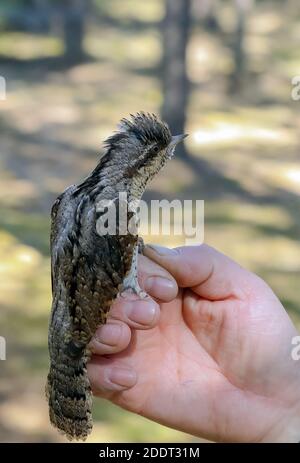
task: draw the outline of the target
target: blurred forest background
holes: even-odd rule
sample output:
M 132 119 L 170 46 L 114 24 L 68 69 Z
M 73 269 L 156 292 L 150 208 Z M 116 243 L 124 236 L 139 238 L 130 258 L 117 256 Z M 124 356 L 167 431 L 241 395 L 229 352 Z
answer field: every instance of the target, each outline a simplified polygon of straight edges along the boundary
M 146 196 L 148 200 L 153 198 L 205 199 L 205 240 L 263 277 L 275 290 L 296 323 L 300 328 L 299 287 L 300 247 L 300 174 L 299 153 L 300 103 L 291 99 L 291 78 L 300 73 L 300 13 L 298 0 L 148 0 L 143 2 L 138 0 L 2 0 L 0 7 L 0 75 L 6 79 L 7 95 L 0 103 L 1 154 L 0 189 L 0 334 L 7 339 L 7 361 L 0 362 L 0 441 L 53 442 L 63 440 L 49 425 L 44 389 L 48 365 L 47 344 L 47 326 L 50 306 L 49 213 L 52 202 L 65 187 L 81 179 L 94 167 L 101 152 L 101 141 L 111 133 L 120 118 L 138 110 L 161 112 L 175 133 L 188 132 L 190 136 L 164 171 L 152 184 Z M 94 413 L 96 424 L 90 441 L 166 442 L 195 441 L 193 437 L 162 427 L 96 399 Z M 162 244 L 177 245 L 181 239 L 164 239 Z

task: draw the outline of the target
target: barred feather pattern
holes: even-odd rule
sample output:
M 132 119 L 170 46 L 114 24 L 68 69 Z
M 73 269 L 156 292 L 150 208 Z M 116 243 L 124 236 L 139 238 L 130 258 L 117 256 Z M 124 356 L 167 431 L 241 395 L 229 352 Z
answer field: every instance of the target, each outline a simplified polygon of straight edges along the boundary
M 98 326 L 104 324 L 109 310 L 131 268 L 133 257 L 138 241 L 138 236 L 134 234 L 120 235 L 98 235 L 96 226 L 99 215 L 97 204 L 102 200 L 110 200 L 115 202 L 120 192 L 128 192 L 128 201 L 134 204 L 140 199 L 148 183 L 172 156 L 175 147 L 171 143 L 172 138 L 168 126 L 152 114 L 140 112 L 128 119 L 123 119 L 117 132 L 107 139 L 105 153 L 92 173 L 81 183 L 70 187 L 58 197 L 53 206 L 51 214 L 51 262 L 52 292 L 53 296 L 48 338 L 50 365 L 46 388 L 51 423 L 70 439 L 85 439 L 92 430 L 92 395 L 86 369 L 90 354 L 88 346 Z M 135 209 L 129 208 L 128 221 L 135 217 Z
M 97 216 L 94 205 L 87 196 L 75 196 L 76 206 L 74 206 L 74 193 L 77 189 L 70 187 L 53 206 L 52 217 L 51 250 L 52 262 L 53 298 L 49 332 L 50 368 L 46 390 L 49 403 L 50 422 L 70 439 L 86 439 L 92 428 L 92 417 L 91 413 L 92 401 L 91 390 L 87 375 L 86 365 L 89 358 L 87 346 L 98 326 L 106 322 L 106 316 L 113 301 L 117 295 L 123 280 L 130 269 L 133 251 L 137 243 L 137 236 L 131 235 L 102 237 L 97 235 L 95 222 Z M 76 215 L 80 207 L 82 212 Z

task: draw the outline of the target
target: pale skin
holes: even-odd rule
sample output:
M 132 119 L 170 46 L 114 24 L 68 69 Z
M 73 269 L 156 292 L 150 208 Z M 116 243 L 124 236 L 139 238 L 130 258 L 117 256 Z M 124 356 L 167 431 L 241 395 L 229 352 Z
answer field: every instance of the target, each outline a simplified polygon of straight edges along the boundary
M 94 394 L 103 397 L 128 410 L 160 423 L 194 435 L 215 441 L 230 442 L 300 442 L 300 362 L 292 359 L 292 339 L 299 334 L 277 297 L 265 282 L 230 259 L 207 245 L 174 249 L 146 247 L 144 256 L 139 258 L 139 281 L 141 286 L 151 297 L 140 301 L 135 297 L 119 298 L 110 311 L 107 325 L 99 328 L 92 343 L 94 355 L 88 366 L 88 372 Z

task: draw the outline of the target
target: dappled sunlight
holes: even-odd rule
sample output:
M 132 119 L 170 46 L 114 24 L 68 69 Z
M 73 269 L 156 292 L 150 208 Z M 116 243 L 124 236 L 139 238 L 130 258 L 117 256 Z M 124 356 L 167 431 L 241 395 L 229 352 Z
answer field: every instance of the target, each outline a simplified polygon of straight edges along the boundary
M 1 413 L 1 417 L 9 428 L 14 429 L 18 432 L 33 433 L 37 433 L 40 428 L 47 426 L 46 418 L 47 418 L 45 406 L 40 400 L 39 407 L 42 405 L 45 413 L 41 413 L 41 411 L 36 405 L 32 406 L 35 398 L 33 395 L 30 400 L 24 401 L 24 397 L 21 397 L 22 400 L 18 401 L 14 400 L 13 403 L 8 403 L 0 408 Z M 30 420 L 27 419 L 30 414 Z
M 271 12 L 272 11 L 261 11 L 260 14 L 253 16 L 249 21 L 249 30 L 255 34 L 268 36 L 273 33 L 279 30 L 284 24 L 285 19 L 279 12 L 275 11 Z
M 297 184 L 300 189 L 300 168 L 298 167 L 294 167 L 296 168 L 290 168 L 286 170 L 284 174 L 287 179 L 291 182 Z
M 283 208 L 276 206 L 258 204 L 258 205 L 226 201 L 219 200 L 221 201 L 210 201 L 206 210 L 206 218 L 209 222 L 224 223 L 228 222 L 237 223 L 243 223 L 253 225 L 254 227 L 263 226 L 276 228 L 286 232 L 292 227 L 293 221 L 288 211 Z
M 229 73 L 232 67 L 232 59 L 229 52 L 226 48 L 222 48 L 217 40 L 213 40 L 211 36 L 203 34 L 193 36 L 189 44 L 187 57 L 189 66 L 188 69 L 189 76 L 192 82 L 197 83 L 202 82 L 206 82 L 214 75 L 221 73 Z
M 121 19 L 134 20 L 147 22 L 152 21 L 158 21 L 162 19 L 164 11 L 162 2 L 159 0 L 153 0 L 146 2 L 141 2 L 137 0 L 128 0 L 125 2 L 122 0 L 114 0 L 114 8 L 110 8 L 110 0 L 96 0 L 99 5 L 103 10 L 109 14 L 109 16 L 117 19 Z
M 24 309 L 24 299 L 27 305 L 26 296 L 32 296 L 30 303 L 30 309 L 31 313 L 44 313 L 44 309 L 48 310 L 50 293 L 50 285 L 49 278 L 50 274 L 48 266 L 49 261 L 44 259 L 40 253 L 32 247 L 26 246 L 19 242 L 8 233 L 1 232 L 0 237 L 0 302 L 3 306 Z
M 271 270 L 277 270 L 283 272 L 300 272 L 300 251 L 298 243 L 283 236 L 264 237 L 259 230 L 255 226 L 251 227 L 246 221 L 245 225 L 233 223 L 232 224 L 207 226 L 205 235 L 209 242 L 218 243 L 218 248 L 223 252 L 229 255 L 243 265 L 254 271 L 262 267 Z M 233 238 L 238 235 L 240 239 L 237 241 Z
M 32 375 L 30 379 L 26 378 L 19 387 L 16 395 L 10 398 L 4 403 L 0 403 L 0 411 L 1 421 L 5 424 L 5 428 L 8 434 L 7 442 L 14 442 L 19 441 L 21 435 L 24 442 L 32 442 L 32 439 L 37 442 L 63 442 L 64 440 L 50 425 L 48 415 L 47 404 L 40 392 L 44 387 L 43 379 Z
M 295 135 L 285 130 L 274 130 L 257 126 L 250 126 L 225 123 L 216 123 L 214 128 L 201 129 L 193 133 L 193 138 L 196 143 L 200 145 L 210 145 L 228 143 L 233 144 L 242 141 L 254 141 L 268 144 L 271 143 L 280 144 L 295 143 Z
M 48 37 L 43 35 L 38 36 L 35 34 L 16 32 L 8 34 L 2 32 L 0 36 L 0 54 L 6 56 L 17 58 L 24 60 L 57 56 L 62 53 L 63 47 L 62 43 L 58 38 L 49 36 Z
M 299 166 L 287 163 L 282 166 L 282 162 L 262 162 L 260 166 L 256 170 L 268 181 L 273 185 L 279 187 L 295 193 L 300 195 L 300 173 Z
M 99 31 L 94 35 L 87 38 L 86 45 L 91 55 L 99 59 L 121 66 L 126 63 L 125 70 L 127 66 L 129 67 L 138 67 L 151 69 L 158 61 L 160 57 L 160 53 L 161 49 L 160 45 L 159 38 L 154 32 L 141 35 L 133 32 L 124 36 L 121 31 L 115 30 L 110 28 L 104 30 L 100 36 Z
M 20 205 L 24 204 L 24 201 L 32 199 L 36 199 L 39 193 L 37 187 L 31 182 L 26 180 L 16 179 L 1 179 L 0 186 L 0 202 L 4 203 L 11 206 Z

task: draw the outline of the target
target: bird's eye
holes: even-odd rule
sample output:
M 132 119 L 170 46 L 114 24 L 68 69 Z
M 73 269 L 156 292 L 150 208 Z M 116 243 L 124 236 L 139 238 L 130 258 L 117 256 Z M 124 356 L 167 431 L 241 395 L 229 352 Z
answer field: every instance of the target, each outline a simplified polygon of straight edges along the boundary
M 159 151 L 159 148 L 156 144 L 153 148 L 153 152 L 156 153 L 160 152 Z

